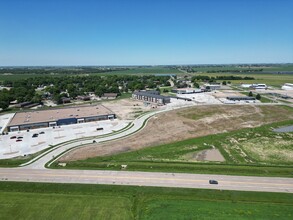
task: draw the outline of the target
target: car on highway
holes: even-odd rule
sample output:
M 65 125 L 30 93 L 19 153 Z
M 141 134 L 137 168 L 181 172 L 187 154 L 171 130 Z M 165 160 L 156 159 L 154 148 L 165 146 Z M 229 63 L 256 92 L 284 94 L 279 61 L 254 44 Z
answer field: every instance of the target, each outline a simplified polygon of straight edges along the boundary
M 209 184 L 218 184 L 218 181 L 216 180 L 209 180 Z
M 16 139 L 18 137 L 14 136 L 11 136 L 10 139 Z

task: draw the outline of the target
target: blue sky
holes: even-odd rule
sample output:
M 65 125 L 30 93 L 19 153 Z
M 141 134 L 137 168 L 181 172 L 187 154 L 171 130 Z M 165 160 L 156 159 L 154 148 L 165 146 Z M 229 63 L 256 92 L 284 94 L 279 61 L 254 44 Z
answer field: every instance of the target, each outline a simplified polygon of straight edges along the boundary
M 142 65 L 193 64 L 244 63 L 273 63 L 293 62 L 293 0 L 287 0 L 128 0 L 4 0 L 0 0 L 0 65 Z

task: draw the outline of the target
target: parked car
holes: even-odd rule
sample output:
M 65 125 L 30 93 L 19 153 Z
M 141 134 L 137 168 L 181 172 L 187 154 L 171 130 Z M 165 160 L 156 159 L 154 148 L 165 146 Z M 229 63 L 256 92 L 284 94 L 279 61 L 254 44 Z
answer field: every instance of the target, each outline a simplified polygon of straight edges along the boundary
M 22 138 L 24 137 L 21 136 L 17 137 L 17 139 L 24 139 Z
M 16 142 L 21 142 L 23 140 L 21 139 L 17 139 Z
M 45 132 L 43 131 L 38 134 L 45 134 Z
M 18 137 L 14 136 L 11 136 L 10 139 L 16 139 Z
M 218 181 L 214 180 L 209 180 L 209 184 L 218 184 Z
M 32 135 L 32 138 L 38 137 L 38 134 L 36 133 Z

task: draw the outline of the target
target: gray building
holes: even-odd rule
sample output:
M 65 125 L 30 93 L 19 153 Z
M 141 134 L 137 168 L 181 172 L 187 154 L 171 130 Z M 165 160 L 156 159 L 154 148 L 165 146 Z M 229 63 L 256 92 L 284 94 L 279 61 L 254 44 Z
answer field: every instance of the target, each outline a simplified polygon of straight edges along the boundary
M 102 105 L 97 105 L 95 106 L 84 106 L 72 107 L 56 109 L 44 110 L 36 111 L 20 112 L 16 113 L 9 123 L 7 127 L 7 131 L 15 131 L 31 129 L 50 127 L 65 125 L 81 123 L 104 120 L 115 119 L 116 115 L 111 111 Z
M 166 96 L 159 95 L 157 91 L 136 91 L 132 94 L 132 98 L 138 100 L 140 100 L 146 102 L 159 104 L 164 105 L 168 103 L 170 103 L 170 97 Z
M 233 96 L 231 97 L 227 97 L 228 100 L 235 101 L 253 101 L 257 100 L 253 97 L 245 96 Z

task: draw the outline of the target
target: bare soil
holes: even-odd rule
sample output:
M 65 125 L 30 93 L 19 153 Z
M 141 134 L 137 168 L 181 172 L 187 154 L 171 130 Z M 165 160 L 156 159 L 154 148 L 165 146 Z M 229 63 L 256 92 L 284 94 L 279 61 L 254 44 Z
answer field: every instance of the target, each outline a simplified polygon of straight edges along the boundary
M 198 152 L 191 153 L 184 156 L 184 159 L 188 161 L 212 161 L 221 162 L 225 161 L 225 159 L 222 155 L 218 149 L 207 149 L 209 150 L 205 150 Z
M 259 126 L 265 124 L 291 119 L 293 118 L 292 112 L 284 108 L 277 106 L 267 106 L 239 105 L 235 106 L 219 105 L 211 105 L 209 106 L 198 106 L 184 109 L 161 113 L 150 119 L 145 128 L 135 134 L 122 139 L 116 140 L 101 144 L 92 144 L 72 151 L 60 158 L 60 161 L 67 161 L 80 160 L 100 156 L 110 155 L 140 149 L 147 147 L 179 141 L 186 139 L 226 132 L 243 128 Z
M 117 115 L 119 119 L 127 120 L 136 118 L 138 115 L 143 113 L 144 112 L 152 110 L 151 106 L 145 106 L 142 101 L 138 101 L 131 99 L 123 99 L 119 100 L 115 100 L 103 103 L 103 105 L 112 111 Z

